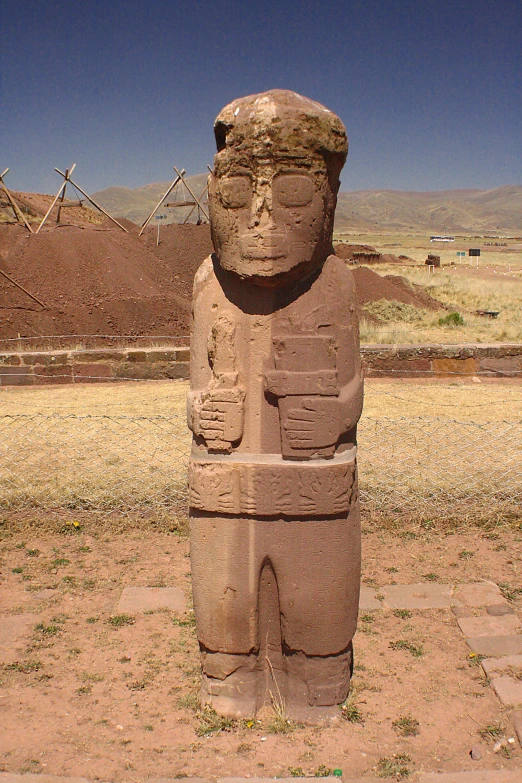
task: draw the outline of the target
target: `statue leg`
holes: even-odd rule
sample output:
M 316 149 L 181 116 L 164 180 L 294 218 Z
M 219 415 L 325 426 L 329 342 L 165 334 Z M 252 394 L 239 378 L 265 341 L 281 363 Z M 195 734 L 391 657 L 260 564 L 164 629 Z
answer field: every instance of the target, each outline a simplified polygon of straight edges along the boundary
M 236 718 L 252 717 L 256 713 L 259 689 L 257 607 L 259 561 L 256 550 L 256 539 L 251 520 L 223 518 L 215 516 L 191 513 L 190 525 L 191 547 L 191 564 L 196 625 L 201 654 L 202 674 L 201 702 L 212 706 L 220 715 Z
M 352 639 L 356 629 L 360 578 L 360 527 L 358 509 L 353 505 L 347 518 L 316 521 L 295 521 L 286 524 L 278 534 L 279 541 L 284 543 L 286 558 L 280 545 L 274 560 L 280 593 L 282 646 L 287 677 L 286 690 L 286 713 L 297 720 L 312 723 L 339 715 L 338 706 L 347 698 L 353 665 L 352 654 Z

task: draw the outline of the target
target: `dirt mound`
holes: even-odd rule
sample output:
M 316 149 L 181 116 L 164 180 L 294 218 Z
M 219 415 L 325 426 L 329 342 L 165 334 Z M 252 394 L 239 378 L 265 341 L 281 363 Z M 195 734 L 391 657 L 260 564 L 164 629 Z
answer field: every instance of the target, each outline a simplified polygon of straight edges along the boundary
M 411 305 L 421 309 L 439 309 L 444 305 L 432 297 L 421 287 L 411 283 L 403 277 L 392 275 L 382 276 L 375 272 L 364 267 L 352 269 L 355 280 L 357 297 L 360 307 L 368 303 L 381 300 L 396 301 Z
M 131 233 L 124 233 L 108 220 L 98 226 L 45 226 L 37 236 L 18 225 L 0 225 L 0 268 L 45 304 L 46 310 L 4 278 L 0 276 L 0 331 L 3 337 L 76 334 L 183 335 L 189 331 L 192 283 L 195 271 L 212 249 L 209 226 L 169 226 L 161 228 L 161 244 L 156 246 L 157 231 L 154 226 L 139 239 L 137 227 L 130 223 Z
M 393 254 L 383 254 L 371 246 L 359 244 L 355 244 L 339 243 L 334 246 L 334 253 L 340 258 L 352 264 L 400 264 L 406 262 L 413 261 L 406 256 L 402 256 L 398 257 Z
M 58 210 L 60 208 L 60 223 L 70 225 L 98 225 L 104 220 L 104 216 L 98 211 L 91 208 L 88 201 L 80 194 L 82 206 L 65 206 L 61 207 L 59 201 L 53 208 L 46 222 L 56 225 Z M 13 197 L 22 210 L 40 219 L 46 214 L 54 199 L 53 195 L 19 192 L 12 192 Z M 72 202 L 80 204 L 79 199 L 72 193 L 69 186 L 66 193 L 65 203 Z M 31 221 L 36 229 L 39 221 Z

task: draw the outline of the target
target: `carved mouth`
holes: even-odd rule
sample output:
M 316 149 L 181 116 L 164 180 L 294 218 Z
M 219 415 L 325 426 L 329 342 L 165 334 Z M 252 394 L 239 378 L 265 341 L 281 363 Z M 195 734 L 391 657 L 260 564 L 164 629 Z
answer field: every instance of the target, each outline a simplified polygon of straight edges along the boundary
M 288 253 L 286 236 L 282 234 L 278 234 L 267 237 L 258 237 L 254 239 L 250 237 L 241 239 L 241 254 L 243 258 L 262 260 L 274 260 L 286 257 Z

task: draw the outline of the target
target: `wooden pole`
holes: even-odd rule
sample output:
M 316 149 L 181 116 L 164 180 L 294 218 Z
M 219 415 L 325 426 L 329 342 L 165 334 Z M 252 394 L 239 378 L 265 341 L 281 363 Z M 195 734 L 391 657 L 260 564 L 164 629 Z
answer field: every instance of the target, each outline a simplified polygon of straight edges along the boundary
M 38 234 L 40 230 L 46 221 L 48 217 L 55 205 L 62 192 L 65 188 L 67 183 L 68 182 L 64 181 L 59 190 L 51 205 L 48 210 L 38 227 L 35 233 Z
M 184 179 L 182 174 L 181 174 L 174 165 L 174 169 L 189 192 L 194 199 L 196 203 L 200 208 L 204 215 L 209 221 L 209 216 L 206 211 L 202 206 L 197 198 L 193 192 Z
M 0 274 L 21 290 L 32 299 L 35 301 L 45 309 L 47 310 L 49 308 L 35 296 L 31 293 L 2 270 L 0 268 Z
M 69 173 L 67 179 L 78 191 L 82 193 L 88 201 L 119 227 L 126 233 L 129 233 L 127 229 L 123 226 L 116 220 L 98 204 L 76 183 L 72 180 Z M 59 169 L 55 168 L 55 169 L 60 175 L 65 177 L 65 174 L 60 171 Z
M 30 225 L 26 219 L 23 213 L 15 202 L 12 196 L 3 181 L 3 177 L 6 175 L 10 168 L 6 168 L 0 176 L 0 182 L 5 192 L 9 202 L 18 220 L 21 216 L 23 222 L 30 232 L 33 233 L 32 229 Z
M 163 195 L 160 200 L 156 205 L 151 213 L 142 225 L 141 229 L 138 236 L 142 235 L 145 229 L 156 212 L 174 188 L 178 183 L 182 177 L 180 175 L 177 171 L 178 176 L 176 178 L 171 184 L 167 190 Z M 185 173 L 184 168 L 181 172 Z
M 195 202 L 192 208 L 186 217 L 183 222 L 183 225 L 185 225 L 192 214 L 197 205 Z M 208 190 L 208 183 L 202 194 L 201 198 L 203 201 L 205 194 Z
M 61 209 L 61 205 L 65 200 L 66 186 L 63 191 L 57 211 L 56 223 L 59 224 L 60 220 Z M 70 173 L 69 170 L 70 169 L 66 169 L 65 173 L 65 177 L 67 181 Z

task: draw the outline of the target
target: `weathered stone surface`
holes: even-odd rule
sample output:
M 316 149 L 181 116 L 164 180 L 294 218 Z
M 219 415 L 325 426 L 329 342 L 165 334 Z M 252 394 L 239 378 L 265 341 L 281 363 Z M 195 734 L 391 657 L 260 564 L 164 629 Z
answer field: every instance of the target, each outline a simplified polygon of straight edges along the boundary
M 359 598 L 360 534 L 355 464 L 355 432 L 362 405 L 362 382 L 358 338 L 357 305 L 353 277 L 342 260 L 330 255 L 337 185 L 348 147 L 342 122 L 325 108 L 292 92 L 276 90 L 236 101 L 221 112 L 214 125 L 218 150 L 209 182 L 209 209 L 215 253 L 202 264 L 195 277 L 191 339 L 191 388 L 188 400 L 188 420 L 194 436 L 190 468 L 191 559 L 195 615 L 203 669 L 201 699 L 230 717 L 251 717 L 269 701 L 274 676 L 290 717 L 303 722 L 339 721 L 338 706 L 347 695 Z
M 375 589 L 362 585 L 360 589 L 359 609 L 362 611 L 384 608 L 382 602 L 376 598 L 377 592 Z
M 30 628 L 36 623 L 35 615 L 27 613 L 22 614 L 3 616 L 0 625 L 0 664 L 11 662 L 17 658 L 23 651 L 24 644 L 28 637 Z
M 126 353 L 126 360 L 132 362 L 145 362 L 147 359 L 147 352 L 142 350 L 128 350 Z
M 502 616 L 511 614 L 515 614 L 514 609 L 507 602 L 503 604 L 487 606 L 487 613 L 492 616 Z
M 110 364 L 97 363 L 91 364 L 74 365 L 74 378 L 75 382 L 98 382 L 102 380 L 107 380 L 112 379 L 112 370 Z
M 22 357 L 24 365 L 57 366 L 66 364 L 68 360 L 68 352 L 59 352 L 57 353 L 26 353 L 22 354 Z
M 453 605 L 451 608 L 453 614 L 458 618 L 467 617 L 471 617 L 475 616 L 472 608 L 464 606 L 459 606 Z
M 522 357 L 507 357 L 505 358 L 484 358 L 480 360 L 480 370 L 502 375 L 511 375 L 518 374 L 522 369 Z
M 496 657 L 522 654 L 522 634 L 516 634 L 512 635 L 490 636 L 473 637 L 465 639 L 472 651 L 478 654 L 490 657 Z
M 383 604 L 386 608 L 411 609 L 449 608 L 452 602 L 450 586 L 436 583 L 417 583 L 419 584 L 401 585 L 390 585 L 383 587 L 380 591 L 385 597 Z
M 519 669 L 522 673 L 522 655 L 509 655 L 499 658 L 486 658 L 481 661 L 482 668 L 484 669 L 485 674 L 489 677 L 507 672 L 511 669 Z
M 75 351 L 70 353 L 71 360 L 75 363 L 85 362 L 90 363 L 96 362 L 117 361 L 122 361 L 125 357 L 125 353 L 122 351 L 112 350 L 87 350 L 83 351 Z
M 2 366 L 0 369 L 0 385 L 8 386 L 31 385 L 36 381 L 31 367 L 17 366 Z
M 176 350 L 176 361 L 181 362 L 190 362 L 190 349 L 188 348 L 179 348 L 177 349 Z
M 458 621 L 459 627 L 466 637 L 497 636 L 508 635 L 516 633 L 522 627 L 516 615 L 508 615 L 497 617 L 489 615 L 482 615 L 477 617 L 459 618 Z
M 492 605 L 500 605 L 506 602 L 501 592 L 497 585 L 487 582 L 480 582 L 476 583 L 462 584 L 457 586 L 454 591 L 454 597 L 459 604 L 470 607 L 476 607 Z
M 65 383 L 73 383 L 72 366 L 63 364 L 65 365 L 54 366 L 50 365 L 46 366 L 34 365 L 34 372 L 38 383 L 46 384 Z
M 168 609 L 180 613 L 184 613 L 187 607 L 186 600 L 183 592 L 180 588 L 140 587 L 125 587 L 116 607 L 117 611 L 129 613 L 151 611 L 159 609 Z
M 477 770 L 456 772 L 438 773 L 424 773 L 419 776 L 418 783 L 520 783 L 522 779 L 522 768 L 518 770 Z
M 432 360 L 432 368 L 433 372 L 439 375 L 475 375 L 477 371 L 477 362 L 475 358 L 469 357 L 471 358 L 463 359 L 438 358 Z
M 504 707 L 509 705 L 516 707 L 522 705 L 522 682 L 517 680 L 509 676 L 505 675 L 498 677 L 493 677 L 491 680 L 491 684 Z

